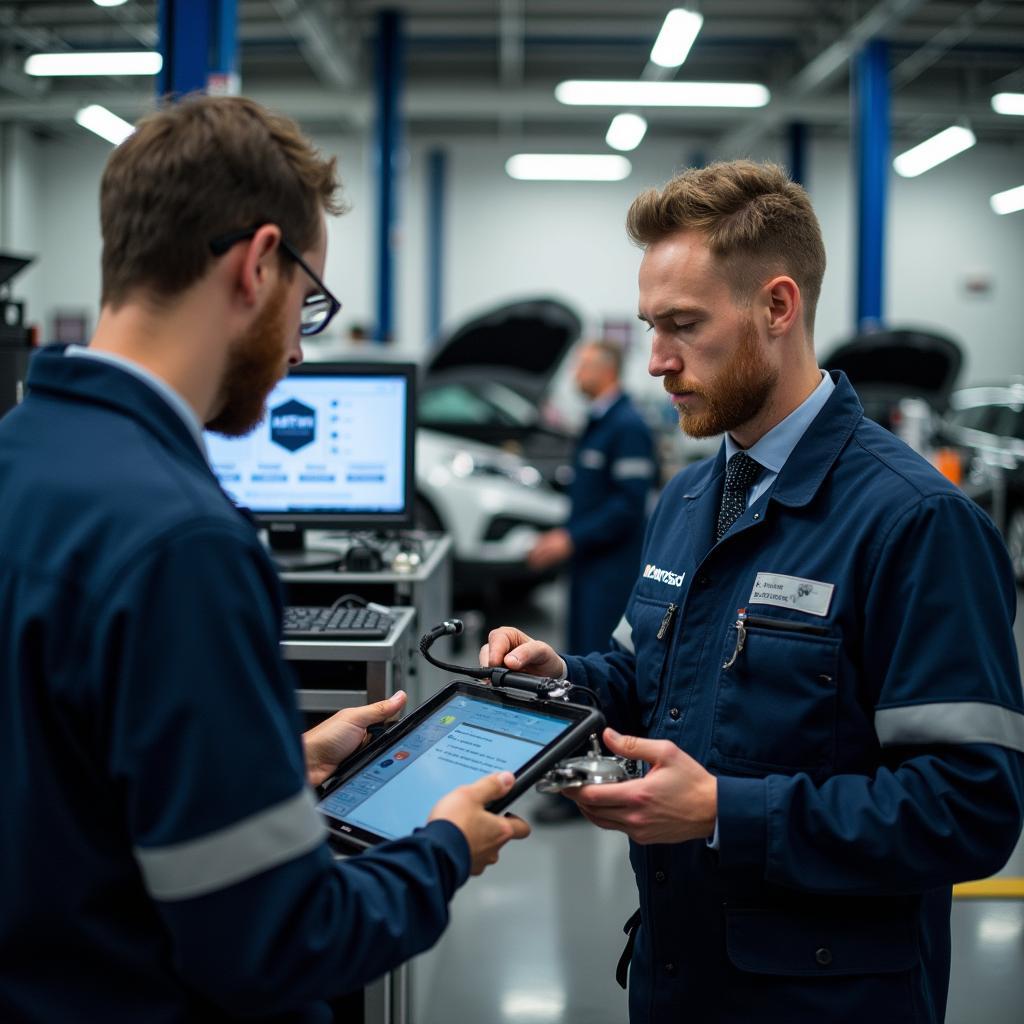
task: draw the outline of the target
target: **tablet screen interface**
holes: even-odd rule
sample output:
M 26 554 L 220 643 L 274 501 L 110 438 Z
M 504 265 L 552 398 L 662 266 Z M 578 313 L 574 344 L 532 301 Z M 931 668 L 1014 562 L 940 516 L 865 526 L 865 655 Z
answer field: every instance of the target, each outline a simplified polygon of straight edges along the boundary
M 574 724 L 567 719 L 457 694 L 372 763 L 333 790 L 319 805 L 321 812 L 385 838 L 406 836 L 426 822 L 431 809 L 441 797 L 457 787 L 496 771 L 518 771 Z

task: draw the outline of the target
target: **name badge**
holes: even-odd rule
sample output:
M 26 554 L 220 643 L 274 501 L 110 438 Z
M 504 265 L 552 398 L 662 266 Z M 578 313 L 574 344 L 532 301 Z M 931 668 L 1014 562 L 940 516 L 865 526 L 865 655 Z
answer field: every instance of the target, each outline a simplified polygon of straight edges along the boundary
M 834 590 L 834 584 L 780 574 L 758 572 L 748 603 L 755 604 L 782 606 L 813 615 L 823 617 L 827 615 Z

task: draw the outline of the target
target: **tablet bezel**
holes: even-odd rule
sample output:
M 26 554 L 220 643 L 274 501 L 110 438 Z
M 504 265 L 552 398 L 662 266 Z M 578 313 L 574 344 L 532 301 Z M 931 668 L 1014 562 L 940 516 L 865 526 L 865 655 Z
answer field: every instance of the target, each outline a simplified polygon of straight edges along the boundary
M 400 743 L 405 736 L 433 714 L 438 708 L 460 694 L 524 711 L 547 714 L 571 722 L 570 729 L 541 750 L 515 773 L 516 782 L 504 797 L 488 805 L 488 809 L 497 812 L 504 809 L 529 788 L 558 761 L 574 754 L 593 732 L 600 734 L 605 724 L 603 715 L 597 709 L 578 704 L 544 700 L 522 693 L 456 679 L 437 692 L 422 705 L 347 760 L 317 789 L 317 808 L 326 824 L 333 841 L 345 848 L 360 850 L 370 848 L 398 837 L 381 836 L 333 816 L 320 808 L 320 804 L 337 788 Z

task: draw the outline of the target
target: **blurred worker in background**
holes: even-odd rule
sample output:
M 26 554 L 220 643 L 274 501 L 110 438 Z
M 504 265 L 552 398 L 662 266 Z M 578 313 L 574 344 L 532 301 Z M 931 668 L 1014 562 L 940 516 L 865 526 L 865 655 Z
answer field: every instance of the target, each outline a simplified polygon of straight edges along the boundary
M 568 561 L 570 572 L 568 650 L 581 654 L 609 649 L 611 634 L 621 616 L 634 582 L 644 535 L 647 500 L 656 477 L 654 446 L 649 429 L 621 387 L 622 347 L 608 341 L 591 341 L 580 347 L 574 376 L 578 388 L 590 402 L 588 419 L 574 454 L 574 480 L 570 488 L 571 512 L 566 526 L 542 533 L 528 556 L 529 565 L 539 570 Z

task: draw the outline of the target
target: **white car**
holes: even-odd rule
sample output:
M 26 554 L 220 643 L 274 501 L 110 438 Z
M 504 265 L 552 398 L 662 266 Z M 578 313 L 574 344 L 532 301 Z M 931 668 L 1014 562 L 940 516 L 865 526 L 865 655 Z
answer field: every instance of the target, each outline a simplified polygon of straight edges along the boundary
M 526 587 L 552 575 L 537 573 L 526 565 L 525 556 L 541 532 L 565 524 L 569 511 L 568 499 L 545 483 L 537 469 L 519 457 L 500 448 L 419 427 L 416 442 L 417 525 L 425 529 L 447 531 L 453 538 L 456 585 L 475 588 L 502 581 Z

